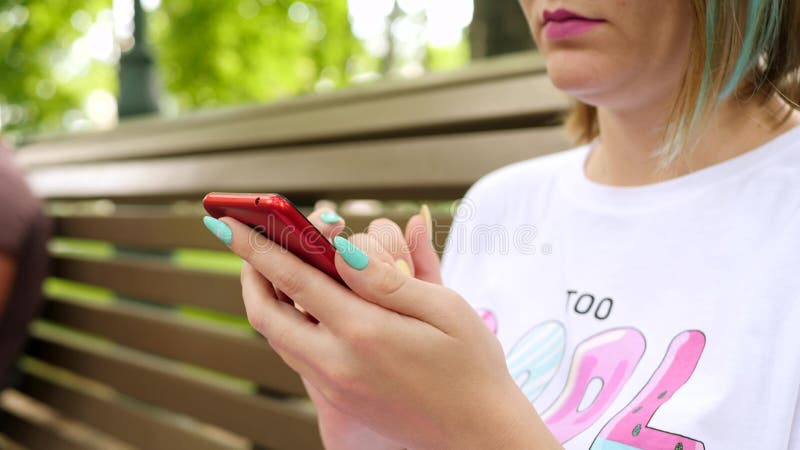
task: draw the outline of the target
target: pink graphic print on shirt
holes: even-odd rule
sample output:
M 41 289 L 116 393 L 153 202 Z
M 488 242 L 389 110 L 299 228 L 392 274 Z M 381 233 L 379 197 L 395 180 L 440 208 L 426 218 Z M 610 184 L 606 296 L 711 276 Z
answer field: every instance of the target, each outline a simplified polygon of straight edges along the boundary
M 562 445 L 591 426 L 607 409 L 617 396 L 639 362 L 645 350 L 645 339 L 638 330 L 631 328 L 619 328 L 600 333 L 578 344 L 574 354 L 567 383 L 559 397 L 541 416 Z M 680 333 L 673 339 L 663 360 L 647 384 L 631 402 L 606 425 L 592 443 L 591 450 L 704 450 L 704 444 L 700 441 L 647 426 L 658 408 L 669 400 L 675 392 L 687 382 L 696 368 L 705 346 L 705 335 L 696 329 Z M 535 326 L 517 342 L 506 357 L 510 373 L 530 401 L 534 401 L 553 379 L 564 355 L 566 331 L 559 321 L 548 321 Z M 488 310 L 478 310 L 479 315 L 493 333 L 497 334 L 498 322 L 494 313 Z M 588 391 L 594 379 L 600 382 L 599 392 L 592 394 Z M 587 393 L 594 397 L 588 400 Z
M 578 435 L 597 421 L 608 409 L 630 377 L 645 351 L 645 339 L 638 330 L 631 328 L 621 328 L 606 331 L 591 337 L 577 345 L 567 383 L 559 397 L 550 408 L 542 414 L 542 418 L 559 442 L 564 443 Z M 593 399 L 584 398 L 591 393 L 588 389 L 592 380 L 598 380 L 600 387 Z M 587 407 L 583 405 L 587 400 L 591 400 Z
M 672 341 L 662 362 L 647 384 L 633 400 L 604 427 L 591 446 L 591 450 L 607 449 L 612 450 L 704 450 L 704 444 L 690 438 L 647 427 L 647 425 L 659 407 L 668 401 L 676 391 L 688 381 L 695 369 L 705 346 L 705 336 L 701 331 L 692 330 L 680 333 Z

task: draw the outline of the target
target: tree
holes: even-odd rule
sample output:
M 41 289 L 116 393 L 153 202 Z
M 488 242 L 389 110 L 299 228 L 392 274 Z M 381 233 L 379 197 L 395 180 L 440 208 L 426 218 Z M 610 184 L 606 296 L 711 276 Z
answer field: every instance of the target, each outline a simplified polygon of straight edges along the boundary
M 353 59 L 364 53 L 359 42 L 351 34 L 346 0 L 169 0 L 148 14 L 150 40 L 157 60 L 157 74 L 165 88 L 165 99 L 173 112 L 196 108 L 268 100 L 310 91 L 321 85 L 336 87 L 346 84 Z M 0 62 L 0 133 L 9 134 L 88 128 L 97 125 L 93 107 L 99 104 L 102 113 L 116 118 L 117 67 L 123 43 L 114 37 L 112 0 L 0 0 L 0 50 L 4 56 Z
M 0 132 L 56 130 L 71 125 L 77 127 L 86 122 L 85 103 L 92 92 L 113 92 L 115 88 L 115 69 L 104 59 L 107 48 L 96 48 L 87 36 L 99 38 L 107 30 L 110 36 L 110 0 L 86 0 L 79 2 L 68 0 L 0 0 L 0 66 Z
M 264 102 L 304 93 L 336 88 L 377 77 L 381 67 L 381 54 L 366 52 L 364 41 L 354 36 L 348 0 L 162 0 L 149 0 L 146 30 L 151 52 L 155 58 L 161 110 L 170 115 L 188 110 L 251 102 Z M 0 131 L 5 135 L 114 126 L 116 121 L 119 59 L 133 46 L 134 38 L 121 20 L 120 5 L 131 5 L 133 0 L 0 0 L 0 49 L 5 57 L 0 62 Z M 469 45 L 464 41 L 426 48 L 424 39 L 414 44 L 424 49 L 412 58 L 422 58 L 415 71 L 399 71 L 400 75 L 415 74 L 425 70 L 446 70 L 468 63 Z M 423 12 L 417 11 L 418 24 L 406 17 L 395 17 L 398 30 L 416 30 L 427 23 Z M 435 2 L 426 5 L 437 7 L 439 22 L 448 9 Z M 395 52 L 399 64 L 409 58 Z M 362 13 L 373 4 L 361 1 Z M 463 29 L 458 27 L 456 37 L 463 35 Z
M 151 41 L 159 63 L 159 72 L 167 91 L 173 95 L 181 109 L 268 100 L 313 91 L 316 83 L 322 80 L 335 86 L 343 86 L 347 81 L 348 64 L 352 55 L 362 52 L 359 42 L 351 34 L 345 0 L 309 0 L 305 2 L 289 0 L 205 0 L 201 1 L 171 0 L 150 15 Z

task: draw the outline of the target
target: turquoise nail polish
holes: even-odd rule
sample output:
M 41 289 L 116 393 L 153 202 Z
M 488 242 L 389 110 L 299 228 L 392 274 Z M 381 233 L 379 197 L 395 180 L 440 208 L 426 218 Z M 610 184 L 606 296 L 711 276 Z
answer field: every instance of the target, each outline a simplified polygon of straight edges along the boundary
M 203 223 L 210 232 L 226 245 L 230 245 L 232 241 L 232 231 L 228 225 L 221 221 L 217 219 L 208 216 L 203 217 Z
M 341 236 L 336 236 L 334 239 L 334 244 L 337 250 L 341 255 L 347 264 L 357 270 L 363 270 L 368 264 L 369 260 L 368 256 L 357 247 Z
M 341 221 L 342 219 L 339 215 L 334 212 L 330 211 L 324 211 L 321 215 L 320 217 L 323 222 L 327 224 L 332 224 Z

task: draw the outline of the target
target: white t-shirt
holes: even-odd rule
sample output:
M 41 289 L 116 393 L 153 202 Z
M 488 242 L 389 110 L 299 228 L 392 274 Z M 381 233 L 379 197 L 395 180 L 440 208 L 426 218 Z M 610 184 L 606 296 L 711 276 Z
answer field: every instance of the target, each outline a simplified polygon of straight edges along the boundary
M 696 449 L 731 450 L 800 449 L 800 126 L 761 147 L 717 165 L 668 181 L 640 187 L 611 187 L 587 180 L 582 167 L 590 150 L 588 146 L 507 166 L 483 178 L 471 189 L 459 207 L 442 264 L 445 284 L 459 292 L 477 309 L 502 342 L 511 374 L 567 450 L 653 450 Z

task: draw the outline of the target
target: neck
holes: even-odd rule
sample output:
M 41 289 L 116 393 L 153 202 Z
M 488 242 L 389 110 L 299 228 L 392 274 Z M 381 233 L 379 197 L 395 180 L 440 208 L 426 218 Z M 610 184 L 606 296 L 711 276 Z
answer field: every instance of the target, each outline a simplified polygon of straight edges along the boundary
M 683 155 L 665 170 L 659 170 L 659 161 L 651 154 L 662 144 L 667 107 L 664 101 L 660 105 L 624 110 L 598 107 L 598 123 L 601 137 L 586 163 L 586 176 L 597 183 L 621 186 L 634 186 L 654 183 L 678 177 L 724 161 L 756 148 L 800 123 L 800 114 L 796 110 L 786 121 L 781 121 L 789 109 L 782 100 L 774 96 L 765 105 L 761 99 L 754 98 L 745 103 L 732 99 L 722 102 L 711 117 L 701 136 L 694 140 L 697 144 L 692 151 Z

